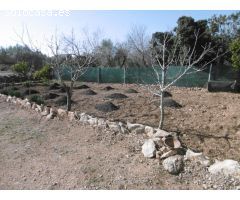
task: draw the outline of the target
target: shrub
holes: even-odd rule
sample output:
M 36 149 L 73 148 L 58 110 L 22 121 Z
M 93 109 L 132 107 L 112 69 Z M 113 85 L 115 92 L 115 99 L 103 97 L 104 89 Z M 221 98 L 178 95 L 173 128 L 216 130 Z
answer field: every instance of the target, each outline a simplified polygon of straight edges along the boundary
M 24 76 L 27 76 L 28 70 L 29 72 L 29 67 L 27 63 L 28 62 L 21 61 L 23 62 L 19 62 L 12 66 L 14 67 L 12 67 L 13 71 L 14 71 Z
M 46 81 L 50 79 L 50 73 L 51 69 L 49 65 L 46 65 L 44 66 L 39 70 L 34 73 L 33 76 L 34 79 L 38 79 L 41 80 Z
M 32 83 L 31 81 L 26 81 L 23 83 L 23 87 L 24 86 L 28 88 L 34 85 Z
M 30 97 L 30 101 L 34 102 L 40 105 L 40 104 L 44 104 L 44 101 L 42 97 L 38 95 L 33 95 Z
M 23 96 L 19 91 L 11 90 L 11 88 L 8 92 L 8 95 L 13 96 L 20 98 L 24 97 Z
M 2 90 L 0 93 L 11 96 L 16 96 L 14 97 L 22 98 L 23 96 L 20 92 L 13 89 L 4 89 L 6 90 Z

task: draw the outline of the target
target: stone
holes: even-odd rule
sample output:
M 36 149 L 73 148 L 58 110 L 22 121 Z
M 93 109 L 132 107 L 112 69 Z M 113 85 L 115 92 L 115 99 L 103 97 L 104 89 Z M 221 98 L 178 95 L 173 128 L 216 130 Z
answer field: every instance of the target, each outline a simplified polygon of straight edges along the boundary
M 171 156 L 167 158 L 162 162 L 164 169 L 168 171 L 171 175 L 172 174 L 176 175 L 180 173 L 184 168 L 183 156 L 179 155 L 173 155 L 175 156 Z
M 49 120 L 54 118 L 53 113 L 49 113 L 46 117 L 46 120 Z
M 145 129 L 144 130 L 146 135 L 151 138 L 152 137 L 153 137 L 154 132 L 154 128 L 149 126 L 145 126 Z
M 97 123 L 98 126 L 101 127 L 105 128 L 107 124 L 105 119 L 101 118 L 98 118 Z
M 155 131 L 155 134 L 152 136 L 156 138 L 156 137 L 160 138 L 161 137 L 166 137 L 172 134 L 168 132 L 160 129 L 155 129 L 156 133 Z
M 25 108 L 30 109 L 31 109 L 31 103 L 30 102 L 26 102 L 25 104 Z
M 234 160 L 226 159 L 228 160 L 221 161 L 217 161 L 212 165 L 208 168 L 209 172 L 212 174 L 216 174 L 220 173 L 226 175 L 240 175 L 240 166 L 238 162 Z
M 75 120 L 75 113 L 73 112 L 68 111 L 68 117 L 69 121 L 71 121 Z
M 193 150 L 187 149 L 186 153 L 184 157 L 184 160 L 188 160 L 193 161 L 199 163 L 204 166 L 206 167 L 210 166 L 211 162 L 209 158 L 208 157 L 203 155 L 203 153 L 198 153 L 191 151 Z
M 122 134 L 128 134 L 129 132 L 125 124 L 121 122 L 119 122 L 120 130 Z
M 177 153 L 177 151 L 175 150 L 171 150 L 167 152 L 166 152 L 161 155 L 160 159 L 164 159 L 169 157 L 172 156 L 176 155 Z
M 127 127 L 130 132 L 131 132 L 136 129 L 138 128 L 142 128 L 144 132 L 144 130 L 145 126 L 141 124 L 134 124 L 127 122 Z
M 37 104 L 34 102 L 32 105 L 32 109 L 35 110 L 37 108 Z
M 57 116 L 60 118 L 64 118 L 68 116 L 68 112 L 66 110 L 59 108 L 57 111 Z
M 119 123 L 115 122 L 113 122 L 107 121 L 107 126 L 108 124 L 109 129 L 115 132 L 120 132 L 121 130 L 121 126 L 120 128 Z
M 47 116 L 50 112 L 50 107 L 46 106 L 45 105 L 44 110 L 41 114 L 43 116 Z
M 135 129 L 132 131 L 132 133 L 137 134 L 143 134 L 144 132 L 144 127 L 139 127 Z
M 88 119 L 88 123 L 92 126 L 97 126 L 98 122 L 98 119 L 93 117 L 91 117 Z
M 142 146 L 142 152 L 144 156 L 144 157 L 151 158 L 155 157 L 156 155 L 156 146 L 153 140 L 151 139 L 147 139 L 149 140 L 146 140 Z
M 166 137 L 163 137 L 163 139 L 164 143 L 167 147 L 175 149 L 180 148 L 181 148 L 181 144 L 177 136 L 174 136 L 170 135 Z
M 85 113 L 81 113 L 79 116 L 80 119 L 78 120 L 83 123 L 87 123 L 89 118 L 91 117 Z

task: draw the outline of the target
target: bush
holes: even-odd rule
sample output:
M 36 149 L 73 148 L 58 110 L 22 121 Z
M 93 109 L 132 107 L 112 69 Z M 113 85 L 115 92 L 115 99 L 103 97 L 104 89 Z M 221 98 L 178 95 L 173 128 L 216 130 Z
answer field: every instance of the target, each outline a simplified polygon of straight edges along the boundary
M 26 81 L 23 83 L 23 87 L 24 86 L 28 88 L 33 86 L 32 82 L 30 81 Z
M 8 95 L 13 96 L 20 98 L 24 97 L 23 96 L 19 91 L 11 90 L 9 90 L 8 93 Z
M 34 102 L 40 105 L 45 103 L 44 102 L 44 101 L 42 97 L 38 95 L 33 95 L 30 97 L 30 101 Z
M 22 98 L 23 96 L 20 92 L 13 89 L 7 89 L 9 90 L 4 89 L 6 90 L 2 90 L 0 93 L 11 96 L 16 96 L 14 97 Z
M 27 76 L 28 70 L 29 72 L 29 67 L 27 63 L 27 62 L 22 61 L 24 62 L 19 62 L 12 66 L 14 67 L 12 67 L 13 71 L 14 71 L 24 76 Z
M 50 79 L 50 75 L 51 67 L 50 69 L 49 65 L 47 65 L 43 66 L 40 70 L 36 71 L 33 75 L 33 78 L 36 79 L 46 81 Z

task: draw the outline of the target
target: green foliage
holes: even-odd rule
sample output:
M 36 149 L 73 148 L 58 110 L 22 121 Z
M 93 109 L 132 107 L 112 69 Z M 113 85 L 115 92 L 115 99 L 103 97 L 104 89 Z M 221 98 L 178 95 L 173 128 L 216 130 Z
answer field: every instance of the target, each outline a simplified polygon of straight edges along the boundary
M 23 96 L 20 92 L 15 90 L 12 88 L 8 89 L 6 89 L 1 91 L 0 93 L 11 96 L 16 96 L 14 97 L 22 98 Z
M 232 54 L 231 58 L 232 64 L 234 68 L 240 70 L 240 38 L 236 38 L 238 39 L 233 40 L 230 45 L 230 49 Z
M 42 97 L 38 95 L 33 95 L 30 97 L 30 101 L 34 102 L 40 105 L 45 103 L 44 102 L 44 101 Z
M 51 69 L 49 65 L 47 65 L 43 66 L 40 70 L 36 71 L 33 75 L 34 79 L 39 79 L 45 81 L 49 80 L 50 78 L 50 73 Z
M 13 71 L 14 71 L 24 76 L 28 76 L 27 75 L 29 71 L 29 64 L 28 66 L 27 62 L 21 61 L 23 62 L 18 62 L 17 64 L 13 65 Z
M 23 87 L 24 86 L 28 88 L 34 85 L 32 83 L 31 81 L 26 81 L 23 83 Z

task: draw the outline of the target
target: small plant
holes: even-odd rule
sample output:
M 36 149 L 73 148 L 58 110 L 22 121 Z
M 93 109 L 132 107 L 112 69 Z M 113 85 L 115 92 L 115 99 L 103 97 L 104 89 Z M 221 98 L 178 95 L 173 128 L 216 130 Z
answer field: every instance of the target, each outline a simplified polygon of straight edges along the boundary
M 21 61 L 23 62 L 19 62 L 12 66 L 14 67 L 12 67 L 13 71 L 14 71 L 24 76 L 28 76 L 27 75 L 29 71 L 29 67 L 27 63 L 28 62 Z
M 11 90 L 11 88 L 8 92 L 8 95 L 13 96 L 20 98 L 24 97 L 23 96 L 19 91 Z
M 30 101 L 34 102 L 40 105 L 45 103 L 44 102 L 44 101 L 42 97 L 38 95 L 33 95 L 30 97 Z
M 12 89 L 6 89 L 1 91 L 0 93 L 11 96 L 16 96 L 14 97 L 22 98 L 23 96 L 20 92 L 15 90 L 11 88 Z
M 32 83 L 31 81 L 26 81 L 23 83 L 23 87 L 24 86 L 28 88 L 34 85 Z
M 50 77 L 50 75 L 51 69 L 49 65 L 46 65 L 44 66 L 39 70 L 34 73 L 33 76 L 34 79 L 41 80 L 46 82 L 49 81 Z

